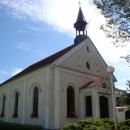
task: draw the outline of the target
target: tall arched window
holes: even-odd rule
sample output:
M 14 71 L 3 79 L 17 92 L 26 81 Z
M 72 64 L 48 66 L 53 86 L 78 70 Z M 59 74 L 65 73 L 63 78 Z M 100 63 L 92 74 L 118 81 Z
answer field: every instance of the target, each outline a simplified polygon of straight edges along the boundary
M 5 100 L 6 98 L 4 94 L 2 101 L 2 107 L 0 117 L 4 117 L 5 109 Z
M 67 117 L 76 117 L 75 110 L 75 92 L 73 87 L 71 86 L 70 85 L 67 89 Z
M 19 99 L 19 93 L 17 92 L 16 91 L 15 96 L 14 109 L 13 117 L 18 117 L 18 111 Z
M 33 91 L 33 111 L 31 117 L 38 117 L 38 106 L 39 92 L 38 87 L 35 87 Z

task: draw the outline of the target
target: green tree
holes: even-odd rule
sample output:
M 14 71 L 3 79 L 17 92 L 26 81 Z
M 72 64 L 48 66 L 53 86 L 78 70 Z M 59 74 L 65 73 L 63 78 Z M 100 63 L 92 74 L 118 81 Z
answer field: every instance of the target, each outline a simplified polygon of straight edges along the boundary
M 130 94 L 130 80 L 127 80 L 126 86 L 127 84 L 127 87 L 128 85 L 127 90 Z
M 130 107 L 130 80 L 127 80 L 126 86 L 127 84 L 128 88 L 127 86 L 127 92 L 125 92 L 118 98 L 117 99 L 117 106 L 126 106 L 126 105 Z
M 106 24 L 102 25 L 101 28 L 106 34 L 107 36 L 108 37 L 113 39 L 113 43 L 117 46 L 122 45 L 120 46 L 125 46 L 126 44 L 124 43 L 128 43 L 128 42 L 130 39 L 130 0 L 94 0 L 94 2 L 99 9 L 100 9 L 102 14 L 105 16 L 106 20 Z M 125 58 L 130 64 L 130 55 L 128 55 L 126 56 L 121 58 Z
M 129 106 L 130 104 L 130 93 L 124 93 L 118 98 L 117 102 L 117 106 Z

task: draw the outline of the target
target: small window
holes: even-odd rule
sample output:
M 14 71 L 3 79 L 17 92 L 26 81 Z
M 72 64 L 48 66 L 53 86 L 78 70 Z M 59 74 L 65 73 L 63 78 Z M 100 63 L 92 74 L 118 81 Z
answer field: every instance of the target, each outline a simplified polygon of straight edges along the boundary
M 87 69 L 89 70 L 90 69 L 90 65 L 88 61 L 86 64 Z
M 0 117 L 4 117 L 5 109 L 5 100 L 6 98 L 4 94 L 2 104 L 2 108 L 1 112 Z
M 87 52 L 90 52 L 89 46 L 87 46 Z

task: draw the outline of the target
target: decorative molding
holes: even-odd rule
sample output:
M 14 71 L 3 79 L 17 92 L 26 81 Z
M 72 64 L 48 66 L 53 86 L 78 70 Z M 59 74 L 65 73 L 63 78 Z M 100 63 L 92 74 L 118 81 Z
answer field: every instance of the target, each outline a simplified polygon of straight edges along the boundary
M 111 94 L 110 93 L 102 92 L 97 92 L 101 95 L 99 96 L 110 96 Z
M 38 87 L 39 92 L 42 92 L 41 86 L 38 82 L 34 82 L 29 89 L 29 95 L 31 95 L 35 87 Z

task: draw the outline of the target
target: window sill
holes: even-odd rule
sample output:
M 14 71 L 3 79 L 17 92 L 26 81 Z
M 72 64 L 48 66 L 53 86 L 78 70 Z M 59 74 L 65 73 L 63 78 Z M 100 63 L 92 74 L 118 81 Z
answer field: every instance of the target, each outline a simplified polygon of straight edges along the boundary
M 0 116 L 2 119 L 4 117 L 4 113 L 1 113 Z
M 79 118 L 76 116 L 68 116 L 66 118 L 72 119 L 75 118 Z
M 31 117 L 32 118 L 38 118 L 38 114 L 36 112 L 32 112 Z
M 68 112 L 67 118 L 77 118 L 77 116 L 75 112 L 70 112 L 69 114 Z
M 12 118 L 17 118 L 18 117 L 17 113 L 14 113 L 12 116 Z

